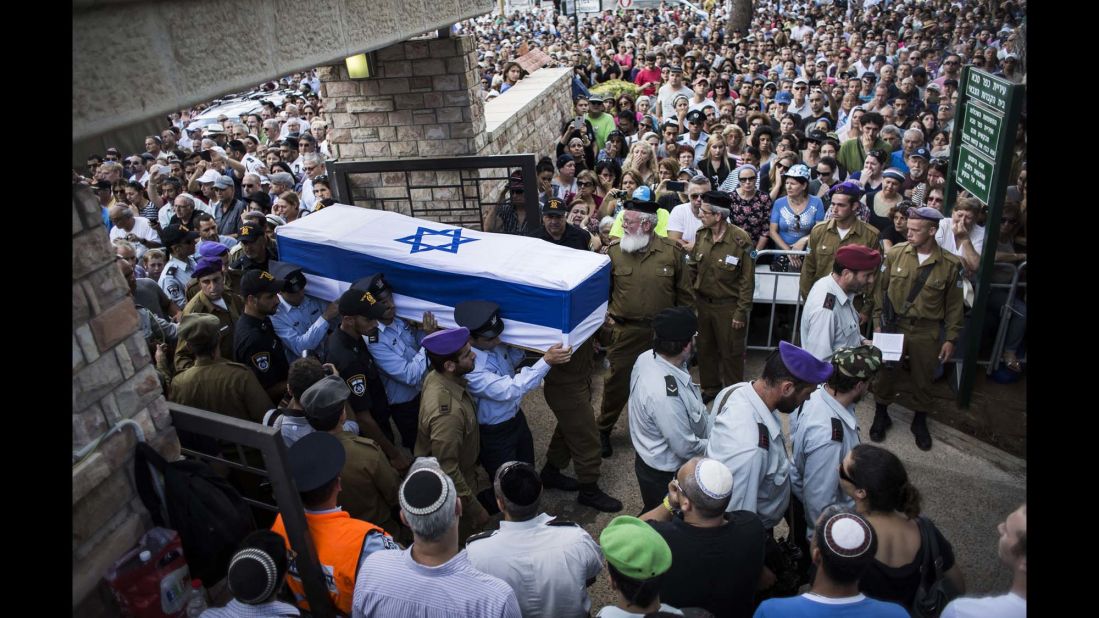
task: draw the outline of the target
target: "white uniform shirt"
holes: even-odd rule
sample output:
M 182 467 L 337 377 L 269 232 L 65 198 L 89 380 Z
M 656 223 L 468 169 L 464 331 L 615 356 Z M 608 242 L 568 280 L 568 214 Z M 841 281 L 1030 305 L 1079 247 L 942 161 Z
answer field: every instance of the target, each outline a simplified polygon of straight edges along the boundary
M 790 474 L 792 492 L 804 503 L 808 539 L 812 537 L 813 524 L 828 505 L 839 503 L 853 507 L 854 503 L 839 487 L 839 466 L 847 453 L 860 443 L 857 420 L 853 405 L 845 408 L 823 387 L 817 389 L 800 409 L 790 416 L 790 430 L 793 453 L 792 460 L 793 466 Z
M 647 465 L 661 471 L 674 472 L 689 459 L 705 454 L 713 422 L 702 401 L 700 387 L 692 382 L 690 374 L 681 367 L 675 366 L 650 349 L 637 356 L 631 375 L 628 405 L 629 413 L 628 417 L 631 439 L 636 452 Z
M 524 618 L 547 617 L 587 617 L 591 606 L 585 583 L 602 571 L 602 554 L 598 545 L 584 529 L 576 524 L 560 522 L 554 525 L 552 516 L 544 513 L 524 522 L 501 521 L 498 530 L 469 542 L 466 549 L 471 564 L 479 570 L 504 580 L 515 592 Z
M 832 275 L 828 274 L 815 282 L 805 300 L 803 317 L 800 329 L 802 347 L 819 360 L 828 360 L 836 350 L 842 347 L 854 347 L 862 344 L 862 336 L 859 329 L 859 316 L 853 305 L 853 294 L 848 294 L 841 288 Z
M 788 506 L 790 493 L 789 463 L 778 412 L 769 410 L 756 392 L 752 383 L 740 383 L 723 389 L 714 401 L 721 402 L 729 390 L 733 391 L 717 412 L 705 456 L 723 462 L 733 474 L 733 492 L 727 511 L 746 510 L 757 513 L 766 529 L 771 529 L 781 520 Z

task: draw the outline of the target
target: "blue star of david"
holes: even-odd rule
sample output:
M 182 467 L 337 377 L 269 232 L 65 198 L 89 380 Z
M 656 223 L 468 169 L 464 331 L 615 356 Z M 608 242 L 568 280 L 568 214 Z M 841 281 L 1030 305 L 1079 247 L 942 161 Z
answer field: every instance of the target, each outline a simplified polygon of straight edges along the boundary
M 464 228 L 459 228 L 443 230 L 433 230 L 419 226 L 417 232 L 412 235 L 396 239 L 397 242 L 408 244 L 412 247 L 410 253 L 416 253 L 434 250 L 438 250 L 456 254 L 460 245 L 478 240 L 474 238 L 463 238 L 461 234 Z M 446 242 L 442 244 L 427 244 L 424 237 L 428 235 L 445 237 Z

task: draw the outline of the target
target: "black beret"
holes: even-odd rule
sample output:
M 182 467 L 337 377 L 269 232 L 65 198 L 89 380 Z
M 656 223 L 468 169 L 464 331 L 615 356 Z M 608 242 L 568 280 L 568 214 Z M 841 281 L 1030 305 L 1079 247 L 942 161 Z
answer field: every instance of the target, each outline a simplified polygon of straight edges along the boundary
M 292 445 L 288 452 L 288 462 L 291 475 L 299 492 L 303 493 L 319 488 L 339 476 L 346 460 L 346 452 L 339 439 L 327 432 L 315 431 L 304 436 Z
M 698 329 L 698 322 L 693 310 L 687 307 L 670 307 L 661 311 L 654 316 L 652 324 L 657 338 L 667 341 L 687 341 L 693 338 Z

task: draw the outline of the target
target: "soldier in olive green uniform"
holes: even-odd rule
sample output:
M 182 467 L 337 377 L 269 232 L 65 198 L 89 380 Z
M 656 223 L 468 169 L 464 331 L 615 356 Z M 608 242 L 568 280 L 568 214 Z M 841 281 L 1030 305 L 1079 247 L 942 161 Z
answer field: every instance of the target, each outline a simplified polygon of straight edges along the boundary
M 712 400 L 723 387 L 743 382 L 744 374 L 746 325 L 751 308 L 754 290 L 754 262 L 751 255 L 754 244 L 749 234 L 739 227 L 728 222 L 731 200 L 727 194 L 716 190 L 704 193 L 699 213 L 703 227 L 698 232 L 690 263 L 698 315 L 698 361 L 703 402 Z
M 223 262 L 224 286 L 227 291 L 238 291 L 241 275 L 240 271 L 228 270 L 229 248 L 219 242 L 205 241 L 200 241 L 197 251 L 199 258 L 218 258 Z M 191 279 L 186 283 L 185 298 L 190 301 L 201 289 L 197 278 L 193 274 Z
M 231 292 L 225 287 L 222 263 L 219 258 L 200 258 L 195 270 L 195 281 L 206 280 L 204 287 L 185 305 L 182 311 L 183 316 L 199 313 L 212 315 L 218 318 L 221 332 L 220 345 L 221 359 L 233 360 L 234 327 L 243 311 L 243 302 L 237 294 Z M 177 372 L 188 368 L 194 364 L 194 354 L 184 342 L 180 342 L 175 351 L 175 367 Z M 215 303 L 215 299 L 224 302 L 225 308 Z
M 614 323 L 608 355 L 612 370 L 605 380 L 601 413 L 597 421 L 604 457 L 611 456 L 610 435 L 628 398 L 630 374 L 638 355 L 652 346 L 651 320 L 656 313 L 668 307 L 693 305 L 693 295 L 684 253 L 676 243 L 654 234 L 658 203 L 631 199 L 624 204 L 623 224 L 625 233 L 620 242 L 610 247 L 608 255 L 612 263 L 612 282 L 608 314 Z
M 402 532 L 396 512 L 399 507 L 397 496 L 400 478 L 379 446 L 372 440 L 344 431 L 342 425 L 347 418 L 347 402 L 351 392 L 341 376 L 332 375 L 324 377 L 304 392 L 300 399 L 307 419 L 313 430 L 330 433 L 338 438 L 346 452 L 346 458 L 341 473 L 341 490 L 338 502 L 352 517 L 379 525 L 396 539 Z
M 897 397 L 896 380 L 898 372 L 908 373 L 912 388 L 912 407 L 915 412 L 912 424 L 917 446 L 922 450 L 930 450 L 932 443 L 926 424 L 926 415 L 933 403 L 929 393 L 935 369 L 940 362 L 948 362 L 953 355 L 955 342 L 963 327 L 962 264 L 957 257 L 944 250 L 935 242 L 934 233 L 942 213 L 927 207 L 909 210 L 907 242 L 897 244 L 887 252 L 875 290 L 874 317 L 875 330 L 881 330 L 883 294 L 887 294 L 896 315 L 896 332 L 904 334 L 904 352 L 908 359 L 908 369 L 894 368 L 880 371 L 873 388 L 877 405 L 875 418 L 869 434 L 873 441 L 880 442 L 891 424 L 887 408 Z M 925 280 L 916 297 L 909 301 L 911 291 L 920 278 Z M 945 343 L 939 344 L 940 326 L 945 326 Z M 925 256 L 921 265 L 920 256 Z
M 847 181 L 836 185 L 829 191 L 831 206 L 834 217 L 817 224 L 811 229 L 808 247 L 809 254 L 803 258 L 803 263 L 800 279 L 800 294 L 803 299 L 807 298 L 814 283 L 821 278 L 831 274 L 836 250 L 843 246 L 854 244 L 862 245 L 870 249 L 877 249 L 879 242 L 879 231 L 874 227 L 860 220 L 856 215 L 856 205 L 863 193 L 858 184 L 852 181 Z M 861 311 L 863 315 L 869 316 L 868 307 L 862 306 Z M 841 239 L 840 230 L 847 230 Z
M 462 513 L 459 525 L 459 539 L 465 540 L 472 534 L 481 530 L 489 520 L 489 514 L 476 498 L 478 489 L 476 473 L 480 448 L 480 436 L 475 403 L 466 389 L 463 376 L 474 369 L 475 357 L 469 342 L 470 336 L 467 327 L 437 331 L 425 337 L 421 342 L 427 353 L 432 368 L 426 376 L 423 383 L 414 456 L 433 456 L 454 482 L 462 507 Z

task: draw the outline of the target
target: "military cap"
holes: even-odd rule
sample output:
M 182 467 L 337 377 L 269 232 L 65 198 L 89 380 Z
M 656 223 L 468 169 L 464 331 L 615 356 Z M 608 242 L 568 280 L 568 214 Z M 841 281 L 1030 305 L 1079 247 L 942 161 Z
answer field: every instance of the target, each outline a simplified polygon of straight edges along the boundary
M 303 290 L 307 282 L 301 266 L 287 262 L 275 261 L 273 260 L 269 262 L 269 271 L 276 277 L 285 281 L 284 291 L 293 293 L 298 292 Z
M 846 376 L 864 380 L 873 377 L 882 365 L 883 360 L 881 350 L 871 345 L 861 345 L 861 346 L 842 348 L 834 353 L 831 360 L 836 371 Z
M 542 492 L 543 486 L 539 475 L 531 464 L 518 461 L 513 461 L 507 463 L 500 468 L 497 474 L 501 491 L 508 501 L 519 506 L 529 506 L 536 503 Z
M 835 252 L 835 261 L 845 268 L 855 271 L 862 271 L 875 270 L 881 265 L 881 254 L 876 250 L 871 249 L 861 245 L 852 244 L 841 247 Z
M 489 339 L 497 337 L 504 329 L 504 323 L 499 317 L 499 305 L 493 302 L 481 300 L 471 300 L 462 302 L 455 306 L 454 311 L 455 320 L 459 326 L 467 328 L 473 336 L 483 337 Z
M 806 383 L 818 384 L 827 380 L 833 372 L 832 364 L 818 359 L 802 348 L 780 340 L 779 351 L 782 362 L 792 375 L 799 380 Z
M 335 427 L 344 408 L 344 404 L 349 397 L 351 392 L 344 380 L 338 376 L 326 376 L 311 386 L 298 398 L 304 409 L 305 415 L 311 426 L 318 431 L 328 431 Z
M 607 561 L 625 576 L 639 580 L 651 579 L 668 571 L 672 563 L 672 553 L 667 543 L 659 533 L 647 523 L 633 516 L 618 516 L 609 523 L 600 535 L 599 542 Z
M 392 292 L 392 288 L 385 279 L 383 274 L 379 273 L 375 273 L 366 277 L 360 278 L 352 284 L 351 289 L 371 292 L 375 297 L 379 297 L 386 292 Z
M 909 219 L 920 219 L 932 221 L 938 221 L 944 218 L 944 215 L 936 209 L 924 206 L 925 207 L 914 208 L 910 208 L 907 210 Z
M 728 193 L 721 191 L 708 191 L 703 194 L 702 199 L 703 203 L 727 209 L 731 208 L 732 200 Z
M 284 538 L 271 530 L 263 529 L 251 533 L 245 538 L 236 554 L 230 559 L 227 575 L 227 586 L 236 600 L 247 605 L 257 605 L 269 601 L 281 586 L 288 568 L 288 557 Z
M 361 316 L 376 320 L 382 317 L 387 309 L 387 305 L 371 292 L 352 288 L 343 293 L 339 300 L 338 309 L 341 316 Z
M 847 195 L 852 197 L 854 202 L 861 198 L 864 192 L 861 186 L 856 182 L 848 180 L 833 186 L 828 192 L 830 197 L 839 194 Z
M 656 202 L 632 199 L 631 199 L 624 202 L 623 206 L 625 210 L 636 211 L 656 215 L 660 205 Z
M 412 471 L 401 485 L 398 496 L 401 509 L 407 513 L 419 516 L 428 515 L 437 511 L 446 503 L 450 489 L 446 476 L 437 466 L 425 466 Z
M 544 216 L 564 216 L 568 213 L 568 209 L 563 200 L 554 197 L 547 200 L 545 205 L 541 208 L 541 214 Z
M 687 341 L 693 338 L 698 329 L 698 321 L 693 311 L 688 307 L 670 307 L 662 310 L 654 316 L 652 322 L 654 333 L 658 339 L 666 341 Z
M 460 351 L 469 340 L 470 336 L 469 328 L 463 327 L 452 329 L 446 329 L 434 332 L 424 337 L 421 343 L 427 351 L 439 356 L 447 356 Z
M 238 235 L 238 240 L 243 243 L 248 243 L 253 242 L 267 235 L 263 225 L 247 224 L 240 227 Z
M 160 236 L 164 245 L 169 248 L 175 245 L 190 241 L 199 238 L 198 232 L 190 230 L 184 225 L 180 224 L 174 224 L 166 227 L 161 231 Z
M 197 279 L 213 274 L 221 273 L 223 269 L 223 263 L 221 259 L 216 257 L 203 257 L 198 260 L 192 276 Z
M 295 442 L 288 451 L 288 462 L 291 475 L 299 492 L 304 493 L 323 486 L 339 476 L 346 460 L 346 451 L 334 435 L 321 431 L 315 431 L 304 436 Z
M 686 114 L 685 119 L 687 122 L 702 123 L 705 119 L 705 114 L 700 110 L 695 109 L 691 111 Z
M 276 293 L 284 291 L 285 281 L 280 279 L 276 279 L 272 274 L 266 271 L 256 269 L 252 269 L 245 272 L 242 277 L 240 286 L 241 292 L 244 297 L 266 293 Z
M 198 247 L 198 254 L 202 257 L 220 257 L 225 255 L 229 252 L 229 248 L 225 245 L 219 242 L 213 241 L 202 241 Z
M 215 315 L 203 313 L 188 314 L 181 318 L 177 333 L 180 340 L 194 344 L 204 348 L 208 348 L 220 339 L 220 321 Z

